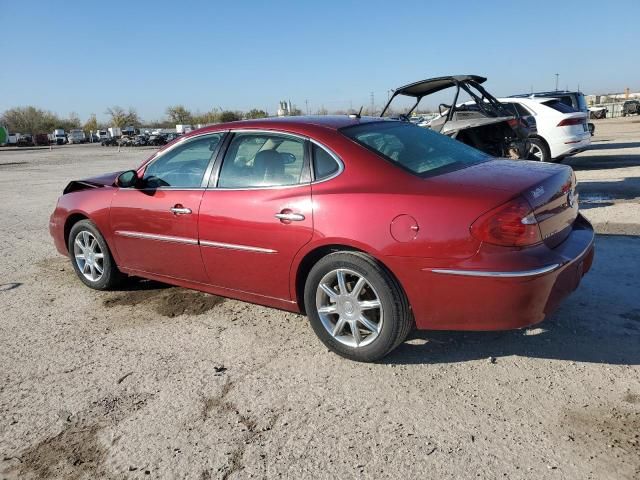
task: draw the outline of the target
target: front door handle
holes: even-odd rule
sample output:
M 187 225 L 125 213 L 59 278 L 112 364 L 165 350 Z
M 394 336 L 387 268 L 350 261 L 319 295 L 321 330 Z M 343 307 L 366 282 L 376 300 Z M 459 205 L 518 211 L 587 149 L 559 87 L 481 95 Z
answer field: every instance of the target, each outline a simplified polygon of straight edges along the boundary
M 178 215 L 192 214 L 192 210 L 188 208 L 183 207 L 182 205 L 178 204 L 171 208 L 170 210 L 173 214 Z
M 302 221 L 306 218 L 303 214 L 290 212 L 285 213 L 281 212 L 282 213 L 278 213 L 274 216 L 282 221 Z

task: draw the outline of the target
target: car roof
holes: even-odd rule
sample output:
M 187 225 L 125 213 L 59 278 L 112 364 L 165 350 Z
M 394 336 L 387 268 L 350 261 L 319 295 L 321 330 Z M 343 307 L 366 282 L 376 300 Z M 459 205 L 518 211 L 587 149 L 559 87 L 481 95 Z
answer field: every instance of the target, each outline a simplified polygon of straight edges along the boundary
M 234 130 L 246 128 L 283 129 L 292 128 L 297 129 L 311 126 L 322 127 L 329 129 L 335 130 L 346 127 L 375 122 L 388 121 L 395 121 L 390 119 L 383 119 L 379 117 L 359 117 L 355 115 L 313 115 L 308 116 L 295 116 L 277 117 L 249 120 L 244 120 L 210 125 L 190 132 L 189 136 L 197 132 L 202 133 L 209 131 L 228 129 Z
M 469 81 L 473 81 L 480 84 L 485 82 L 487 78 L 475 75 L 455 75 L 453 76 L 446 76 L 427 79 L 411 83 L 397 88 L 394 93 L 395 95 L 400 94 L 415 97 L 420 97 L 434 93 L 456 85 L 456 83 Z

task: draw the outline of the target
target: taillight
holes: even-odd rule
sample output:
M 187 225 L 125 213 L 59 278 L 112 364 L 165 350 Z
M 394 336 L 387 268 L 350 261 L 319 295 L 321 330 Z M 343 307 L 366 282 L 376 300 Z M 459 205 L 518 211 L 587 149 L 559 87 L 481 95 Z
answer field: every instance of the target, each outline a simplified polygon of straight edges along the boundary
M 532 209 L 526 199 L 519 197 L 482 215 L 470 226 L 471 234 L 477 239 L 487 243 L 504 246 L 530 246 L 541 242 L 542 238 L 539 226 Z
M 557 127 L 576 125 L 580 125 L 584 123 L 585 119 L 580 117 L 578 118 L 567 118 L 558 123 Z

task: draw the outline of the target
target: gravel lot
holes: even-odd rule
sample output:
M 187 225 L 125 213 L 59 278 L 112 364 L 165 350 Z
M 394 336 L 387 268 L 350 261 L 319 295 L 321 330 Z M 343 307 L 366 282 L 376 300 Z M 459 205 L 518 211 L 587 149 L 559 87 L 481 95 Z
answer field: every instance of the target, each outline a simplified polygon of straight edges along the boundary
M 633 117 L 598 121 L 592 149 L 568 160 L 579 177 L 582 209 L 599 231 L 594 269 L 558 312 L 535 329 L 496 333 L 417 332 L 382 363 L 367 365 L 344 360 L 325 350 L 301 316 L 149 282 L 132 282 L 122 291 L 103 293 L 86 289 L 75 276 L 69 262 L 55 252 L 46 226 L 57 197 L 70 179 L 137 166 L 152 150 L 116 149 L 90 145 L 57 147 L 53 150 L 0 150 L 0 457 L 0 478 L 401 478 L 640 479 L 640 121 Z

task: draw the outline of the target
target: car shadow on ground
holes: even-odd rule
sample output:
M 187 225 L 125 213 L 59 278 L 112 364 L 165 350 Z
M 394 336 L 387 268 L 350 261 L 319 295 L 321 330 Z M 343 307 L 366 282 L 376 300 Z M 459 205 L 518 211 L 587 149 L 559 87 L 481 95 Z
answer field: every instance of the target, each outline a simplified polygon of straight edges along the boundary
M 594 142 L 589 146 L 588 150 L 607 150 L 612 149 L 610 150 L 618 149 L 635 148 L 640 147 L 640 142 L 601 142 L 603 143 L 598 142 Z
M 559 309 L 540 324 L 527 329 L 494 332 L 414 331 L 407 340 L 380 362 L 391 364 L 443 364 L 495 358 L 499 364 L 501 358 L 510 356 L 618 365 L 640 365 L 640 299 L 637 294 L 640 289 L 640 278 L 637 274 L 640 249 L 640 235 L 598 234 L 596 240 L 596 255 L 592 269 L 575 292 L 563 302 Z
M 625 327 L 615 331 L 606 328 L 601 330 L 572 325 L 555 315 L 535 327 L 529 329 L 499 332 L 414 331 L 408 340 L 381 362 L 391 364 L 430 364 L 453 363 L 484 359 L 499 362 L 502 357 L 517 356 L 580 362 L 620 365 L 640 365 L 640 309 L 635 313 L 629 314 Z
M 562 163 L 571 167 L 576 171 L 585 171 L 605 169 L 609 169 L 626 168 L 636 166 L 640 166 L 640 154 L 622 154 L 600 155 L 595 155 L 581 154 L 581 155 L 564 159 Z
M 627 177 L 623 179 L 615 181 L 583 181 L 578 183 L 577 189 L 579 194 L 580 208 L 585 209 L 608 206 L 612 205 L 617 202 L 633 200 L 640 198 L 640 177 Z

